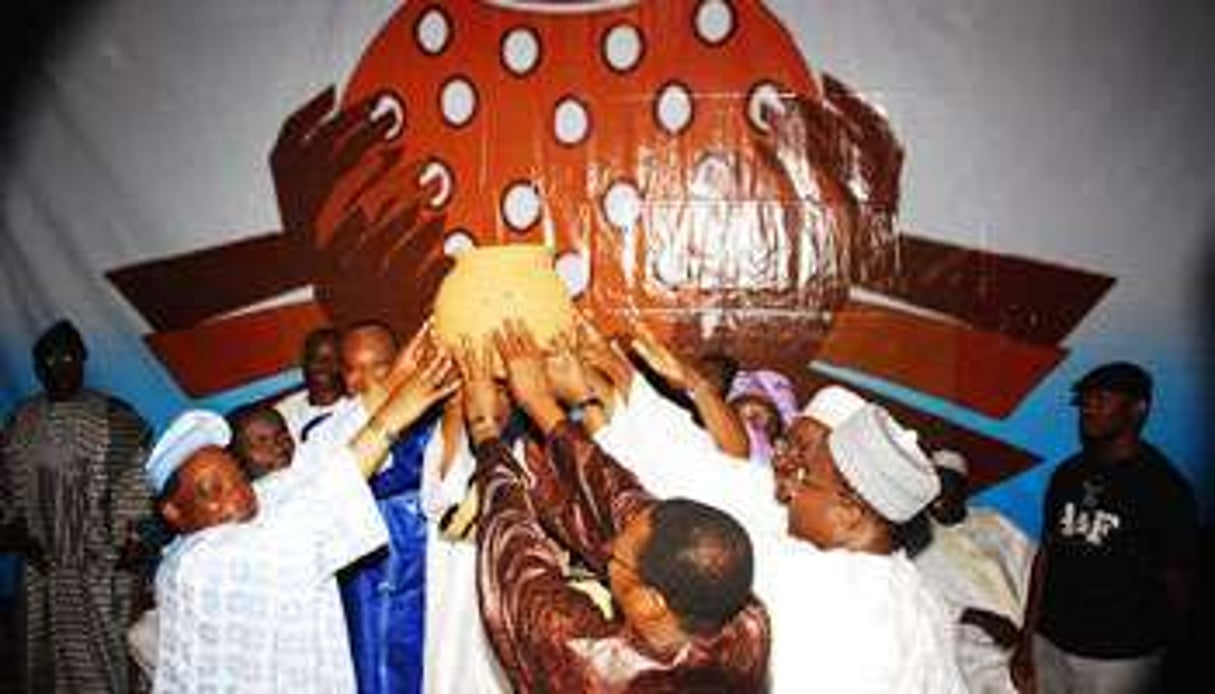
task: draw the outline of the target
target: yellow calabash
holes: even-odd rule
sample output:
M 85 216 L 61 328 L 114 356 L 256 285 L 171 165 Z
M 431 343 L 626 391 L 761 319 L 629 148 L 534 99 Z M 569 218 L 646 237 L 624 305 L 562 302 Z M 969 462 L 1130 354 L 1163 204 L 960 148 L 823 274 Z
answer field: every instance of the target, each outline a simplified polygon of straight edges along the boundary
M 544 246 L 527 244 L 469 248 L 459 253 L 452 268 L 439 287 L 434 304 L 434 327 L 441 341 L 452 347 L 457 346 L 462 336 L 468 336 L 477 347 L 509 318 L 522 321 L 541 345 L 546 345 L 559 334 L 568 331 L 573 325 L 573 305 L 564 284 L 554 268 L 553 252 Z

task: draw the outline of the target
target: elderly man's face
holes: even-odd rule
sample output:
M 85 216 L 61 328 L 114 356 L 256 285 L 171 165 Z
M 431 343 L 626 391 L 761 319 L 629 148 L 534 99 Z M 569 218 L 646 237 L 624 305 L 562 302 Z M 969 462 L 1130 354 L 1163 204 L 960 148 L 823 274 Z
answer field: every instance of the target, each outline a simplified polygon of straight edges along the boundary
M 811 457 L 821 445 L 825 448 L 826 438 L 829 433 L 829 429 L 814 419 L 800 416 L 794 419 L 782 437 L 775 441 L 772 462 L 776 485 L 776 500 L 783 504 L 788 503 L 789 493 L 789 483 L 801 465 Z
M 860 502 L 839 475 L 827 444 L 828 429 L 808 418 L 798 418 L 790 428 L 788 436 L 774 458 L 774 470 L 777 482 L 777 499 L 788 507 L 788 534 L 810 542 L 824 550 L 839 546 L 844 538 L 842 523 L 845 511 L 854 512 Z
M 249 521 L 257 514 L 257 499 L 249 482 L 236 460 L 224 450 L 215 446 L 208 446 L 194 453 L 177 472 L 177 485 L 170 497 L 164 500 L 162 508 L 164 517 L 174 529 L 181 533 L 186 534 L 224 523 Z

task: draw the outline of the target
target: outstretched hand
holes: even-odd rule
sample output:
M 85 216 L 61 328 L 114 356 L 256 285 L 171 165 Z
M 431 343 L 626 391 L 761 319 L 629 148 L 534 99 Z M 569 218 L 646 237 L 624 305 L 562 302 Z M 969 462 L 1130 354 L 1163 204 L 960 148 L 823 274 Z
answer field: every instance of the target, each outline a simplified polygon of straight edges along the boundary
M 386 114 L 372 118 L 377 101 L 373 96 L 337 111 L 337 91 L 331 84 L 290 115 L 282 126 L 269 157 L 280 213 L 286 232 L 298 237 L 305 244 L 317 248 L 322 245 L 321 214 L 342 179 L 378 144 L 383 142 L 393 126 L 393 116 Z
M 585 367 L 575 350 L 572 336 L 563 333 L 557 336 L 553 343 L 554 351 L 544 359 L 545 372 L 555 396 L 564 404 L 571 405 L 581 402 L 592 396 L 593 392 Z
M 460 345 L 453 351 L 463 384 L 463 409 L 467 430 L 474 445 L 499 436 L 497 386 L 493 379 L 493 344 L 485 343 L 478 352 L 468 336 L 462 336 Z
M 589 318 L 580 311 L 575 311 L 576 349 L 579 357 L 585 365 L 601 374 L 607 379 L 614 390 L 621 393 L 627 393 L 635 372 L 633 366 L 617 346 L 604 337 Z
M 543 352 L 526 326 L 521 321 L 509 320 L 493 335 L 493 341 L 506 367 L 511 394 L 516 403 L 526 411 L 536 425 L 545 433 L 562 420 L 564 415 L 545 371 Z
M 639 324 L 636 330 L 636 334 L 631 344 L 632 349 L 640 358 L 672 387 L 681 390 L 690 390 L 704 379 L 697 372 L 673 353 L 644 326 Z
M 402 367 L 398 380 L 378 414 L 393 431 L 400 431 L 412 424 L 437 402 L 455 392 L 460 386 L 459 375 L 451 358 L 444 350 L 436 348 L 420 354 L 412 368 Z

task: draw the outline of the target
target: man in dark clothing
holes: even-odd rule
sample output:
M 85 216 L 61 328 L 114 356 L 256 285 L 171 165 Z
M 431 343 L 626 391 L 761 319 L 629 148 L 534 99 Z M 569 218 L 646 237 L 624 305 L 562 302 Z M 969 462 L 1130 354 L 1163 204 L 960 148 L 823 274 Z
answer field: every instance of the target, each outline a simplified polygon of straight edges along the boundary
M 1135 364 L 1118 362 L 1095 368 L 1073 386 L 1078 409 L 1082 450 L 1055 469 L 1045 497 L 1041 546 L 1035 565 L 1022 642 L 1014 662 L 1014 675 L 1024 684 L 1033 672 L 1040 692 L 1070 691 L 1138 692 L 1155 690 L 1166 650 L 1182 632 L 1193 584 L 1197 531 L 1196 503 L 1191 487 L 1161 452 L 1140 438 L 1152 401 L 1151 375 Z

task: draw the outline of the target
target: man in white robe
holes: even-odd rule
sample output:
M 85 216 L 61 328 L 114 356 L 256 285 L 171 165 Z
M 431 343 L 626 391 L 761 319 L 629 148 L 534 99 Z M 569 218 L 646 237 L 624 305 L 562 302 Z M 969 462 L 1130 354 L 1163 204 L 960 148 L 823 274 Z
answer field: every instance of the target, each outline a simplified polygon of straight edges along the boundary
M 1004 516 L 991 509 L 968 508 L 965 495 L 968 466 L 964 458 L 955 451 L 940 450 L 931 456 L 941 481 L 941 493 L 930 508 L 932 541 L 914 559 L 917 568 L 948 604 L 957 625 L 957 646 L 959 663 L 970 690 L 976 694 L 1012 693 L 1017 691 L 1010 677 L 1009 662 L 1020 628 L 1034 552 L 1033 543 Z
M 283 484 L 261 504 L 262 492 L 248 483 L 235 460 L 222 449 L 232 436 L 225 420 L 210 412 L 188 411 L 170 426 L 149 457 L 148 476 L 164 517 L 182 536 L 167 549 L 157 576 L 159 646 L 154 687 L 156 691 L 187 692 L 233 691 L 252 692 L 353 692 L 356 686 L 335 574 L 342 567 L 385 544 L 388 534 L 365 481 L 381 464 L 398 435 L 456 386 L 447 358 L 437 355 L 403 372 L 390 393 L 347 446 L 307 445 L 300 449 L 292 466 L 273 475 Z
M 594 436 L 603 448 L 635 472 L 642 484 L 660 496 L 682 496 L 723 508 L 746 527 L 755 549 L 755 595 L 769 608 L 773 638 L 770 680 L 773 692 L 827 691 L 836 692 L 965 692 L 955 659 L 952 629 L 944 603 L 929 588 L 901 549 L 892 545 L 890 527 L 910 518 L 936 496 L 936 479 L 912 432 L 902 429 L 884 412 L 836 385 L 819 391 L 793 423 L 789 438 L 779 446 L 771 469 L 721 454 L 686 412 L 661 396 L 639 376 L 626 383 L 627 398 L 616 400 L 609 423 Z M 816 467 L 851 471 L 851 479 L 835 473 L 833 494 L 821 495 L 801 483 L 809 460 L 817 457 Z M 668 364 L 673 356 L 651 342 L 640 356 L 659 354 Z M 828 445 L 837 427 L 847 427 L 836 446 Z

